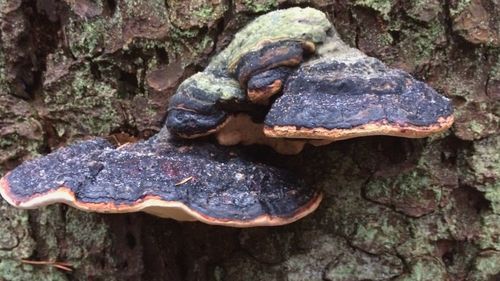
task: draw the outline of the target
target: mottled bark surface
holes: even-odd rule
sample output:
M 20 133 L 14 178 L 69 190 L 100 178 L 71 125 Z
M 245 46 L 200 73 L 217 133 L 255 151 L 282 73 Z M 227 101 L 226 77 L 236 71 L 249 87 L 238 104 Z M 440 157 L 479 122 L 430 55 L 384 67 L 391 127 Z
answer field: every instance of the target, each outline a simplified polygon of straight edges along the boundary
M 316 7 L 327 13 L 345 41 L 392 66 L 403 69 L 432 85 L 435 89 L 453 100 L 457 121 L 450 132 L 429 139 L 413 140 L 385 137 L 372 137 L 338 142 L 325 147 L 307 149 L 293 161 L 318 186 L 324 189 L 327 196 L 316 213 L 294 224 L 273 228 L 235 229 L 163 220 L 145 214 L 103 215 L 85 213 L 63 206 L 30 211 L 15 210 L 0 200 L 0 280 L 439 280 L 499 280 L 500 268 L 500 3 L 495 0 L 440 0 L 399 1 L 395 0 L 305 1 L 257 0 L 215 1 L 0 0 L 0 175 L 24 161 L 87 136 L 106 136 L 122 142 L 125 134 L 142 139 L 156 133 L 162 124 L 168 99 L 182 80 L 207 65 L 208 58 L 227 45 L 235 31 L 257 15 L 274 9 L 296 5 Z M 31 265 L 22 260 L 68 262 L 74 270 L 69 272 L 47 265 Z

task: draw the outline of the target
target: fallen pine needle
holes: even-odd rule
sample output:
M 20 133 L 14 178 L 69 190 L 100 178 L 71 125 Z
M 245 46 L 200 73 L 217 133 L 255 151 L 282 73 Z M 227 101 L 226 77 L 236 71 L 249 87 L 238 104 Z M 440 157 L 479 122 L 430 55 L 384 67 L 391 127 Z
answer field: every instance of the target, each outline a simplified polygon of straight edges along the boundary
M 70 272 L 74 270 L 70 267 L 73 266 L 69 263 L 65 262 L 45 261 L 35 261 L 31 260 L 21 259 L 21 262 L 26 264 L 35 265 L 45 265 L 52 266 L 56 268 Z
M 175 184 L 175 186 L 178 186 L 184 184 L 193 179 L 193 176 L 189 176 L 191 177 L 188 177 Z

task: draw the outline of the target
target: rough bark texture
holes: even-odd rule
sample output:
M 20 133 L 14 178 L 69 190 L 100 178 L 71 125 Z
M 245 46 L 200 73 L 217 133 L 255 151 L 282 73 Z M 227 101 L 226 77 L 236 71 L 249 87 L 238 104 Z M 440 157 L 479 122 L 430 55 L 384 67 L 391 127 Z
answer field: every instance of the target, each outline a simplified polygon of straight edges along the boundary
M 297 165 L 304 165 L 304 173 L 326 192 L 326 197 L 319 210 L 309 217 L 291 225 L 273 228 L 235 229 L 158 219 L 145 214 L 103 215 L 84 213 L 61 205 L 32 211 L 15 210 L 0 200 L 0 280 L 438 280 L 499 280 L 500 267 L 500 3 L 495 0 L 424 0 L 414 1 L 380 0 L 329 1 L 217 0 L 209 1 L 21 0 L 0 0 L 0 175 L 23 161 L 86 136 L 109 136 L 120 141 L 125 134 L 140 138 L 150 136 L 162 125 L 169 96 L 183 79 L 206 66 L 208 58 L 227 45 L 235 31 L 257 15 L 274 9 L 296 5 L 317 7 L 327 13 L 346 42 L 392 66 L 401 68 L 428 82 L 441 93 L 453 99 L 457 121 L 450 132 L 429 139 L 413 140 L 385 137 L 372 137 L 339 142 L 320 148 L 309 148 L 294 160 Z M 68 272 L 47 265 L 31 265 L 21 260 L 69 262 L 75 270 Z

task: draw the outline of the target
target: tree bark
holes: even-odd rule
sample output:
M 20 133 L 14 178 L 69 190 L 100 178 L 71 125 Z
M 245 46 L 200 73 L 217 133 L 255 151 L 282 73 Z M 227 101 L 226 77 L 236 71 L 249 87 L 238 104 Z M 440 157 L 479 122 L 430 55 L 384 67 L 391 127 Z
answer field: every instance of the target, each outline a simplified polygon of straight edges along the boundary
M 236 229 L 165 220 L 143 214 L 106 215 L 87 213 L 59 205 L 32 211 L 16 210 L 0 199 L 0 280 L 438 280 L 500 280 L 500 2 L 493 0 L 425 0 L 413 1 L 379 0 L 325 1 L 246 0 L 180 1 L 53 0 L 0 0 L 0 176 L 25 160 L 50 152 L 79 138 L 110 135 L 113 139 L 146 138 L 161 129 L 169 98 L 183 79 L 206 66 L 209 58 L 227 45 L 236 31 L 258 15 L 272 10 L 296 5 L 316 7 L 327 14 L 345 41 L 392 66 L 406 70 L 454 101 L 456 121 L 451 131 L 428 139 L 416 140 L 387 137 L 370 137 L 338 142 L 322 148 L 309 148 L 293 160 L 295 165 L 302 165 L 305 175 L 324 190 L 326 196 L 319 209 L 307 218 L 287 226 L 270 228 Z M 61 263 L 68 263 L 72 271 L 61 269 Z

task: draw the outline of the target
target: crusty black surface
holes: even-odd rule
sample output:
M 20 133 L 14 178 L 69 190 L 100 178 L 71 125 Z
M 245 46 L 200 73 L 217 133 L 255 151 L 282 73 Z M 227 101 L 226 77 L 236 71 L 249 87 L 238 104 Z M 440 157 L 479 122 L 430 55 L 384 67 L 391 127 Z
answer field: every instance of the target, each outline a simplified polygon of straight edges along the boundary
M 190 136 L 194 136 L 200 134 L 205 134 L 211 130 L 215 129 L 225 121 L 228 115 L 225 111 L 219 110 L 216 111 L 211 114 L 202 114 L 194 112 L 189 110 L 179 109 L 170 110 L 166 120 L 166 126 L 171 132 L 175 134 L 189 137 Z
M 260 73 L 253 76 L 248 80 L 247 87 L 248 90 L 257 90 L 265 88 L 273 83 L 278 80 L 283 82 L 283 83 L 287 80 L 288 76 L 292 73 L 293 69 L 289 67 L 276 67 L 278 68 L 273 68 Z
M 216 128 L 224 122 L 227 117 L 227 113 L 218 106 L 220 96 L 210 92 L 198 85 L 199 82 L 194 79 L 186 82 L 179 86 L 175 95 L 171 97 L 168 110 L 168 115 L 166 121 L 166 126 L 172 133 L 186 136 L 202 134 Z
M 148 195 L 158 196 L 167 201 L 178 201 L 203 215 L 217 220 L 234 219 L 245 221 L 264 215 L 286 218 L 293 215 L 318 195 L 314 189 L 304 187 L 290 172 L 255 161 L 251 156 L 237 150 L 208 143 L 168 140 L 164 135 L 160 134 L 150 139 L 116 149 L 104 139 L 97 139 L 78 142 L 41 158 L 26 162 L 8 174 L 7 179 L 10 194 L 15 201 L 26 201 L 35 196 L 43 196 L 63 186 L 71 189 L 80 203 L 97 203 L 132 204 Z M 194 178 L 180 185 L 175 185 L 190 176 Z
M 288 78 L 282 94 L 273 105 L 265 120 L 265 125 L 272 127 L 277 126 L 293 126 L 305 128 L 346 129 L 370 123 L 385 122 L 396 125 L 410 125 L 426 127 L 436 124 L 440 117 L 449 117 L 452 113 L 452 106 L 450 101 L 422 82 L 416 80 L 404 71 L 389 68 L 375 58 L 363 57 L 351 61 L 347 60 L 341 61 L 326 57 L 303 65 Z
M 238 63 L 235 70 L 234 75 L 243 87 L 251 77 L 269 69 L 281 66 L 291 66 L 291 61 L 296 61 L 293 65 L 297 65 L 302 62 L 304 50 L 303 49 L 303 43 L 296 41 L 280 41 L 276 42 L 270 43 L 255 51 L 251 52 L 243 56 Z

